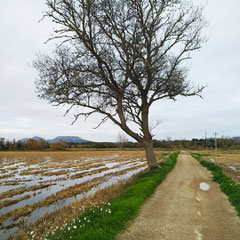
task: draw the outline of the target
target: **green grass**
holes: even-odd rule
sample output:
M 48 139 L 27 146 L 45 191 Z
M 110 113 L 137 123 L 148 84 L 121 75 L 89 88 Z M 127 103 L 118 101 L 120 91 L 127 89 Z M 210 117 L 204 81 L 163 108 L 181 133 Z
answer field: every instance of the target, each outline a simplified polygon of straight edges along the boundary
M 162 153 L 161 156 L 167 156 L 171 153 Z
M 125 189 L 121 195 L 109 203 L 102 206 L 89 209 L 82 215 L 73 221 L 62 230 L 58 230 L 53 234 L 51 234 L 45 239 L 54 240 L 58 239 L 63 240 L 75 239 L 82 240 L 112 240 L 121 230 L 125 228 L 127 222 L 135 217 L 144 201 L 152 195 L 157 187 L 166 177 L 168 173 L 172 170 L 176 163 L 179 152 L 175 152 L 169 156 L 167 160 L 159 164 L 162 167 L 140 174 L 133 184 Z
M 166 157 L 170 155 L 170 153 L 155 153 L 156 160 L 157 159 L 158 159 L 162 157 Z
M 202 155 L 200 154 L 195 153 L 191 153 L 191 154 L 195 159 L 199 161 L 201 165 L 205 167 L 212 172 L 213 176 L 213 180 L 219 184 L 222 191 L 224 193 L 227 195 L 230 202 L 236 209 L 239 216 L 240 216 L 240 185 L 231 180 L 229 177 L 224 174 L 223 173 L 221 168 L 213 163 L 205 161 L 201 159 Z

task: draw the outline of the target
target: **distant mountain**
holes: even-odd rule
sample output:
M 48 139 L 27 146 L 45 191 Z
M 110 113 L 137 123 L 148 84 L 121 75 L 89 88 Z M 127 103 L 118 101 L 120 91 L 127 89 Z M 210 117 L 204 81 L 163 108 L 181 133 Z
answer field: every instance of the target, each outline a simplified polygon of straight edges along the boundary
M 77 136 L 59 136 L 53 139 L 45 140 L 44 138 L 44 140 L 48 142 L 48 143 L 61 142 L 78 143 L 85 142 L 89 142 L 91 141 L 87 140 L 81 138 Z M 37 140 L 39 139 L 43 139 L 43 138 L 37 136 L 35 136 L 33 137 L 31 138 Z M 25 142 L 30 138 L 23 138 L 18 141 Z
M 36 136 L 35 136 L 30 139 L 32 139 L 36 140 L 43 139 L 43 138 Z M 26 142 L 29 138 L 22 138 L 24 139 L 20 139 L 19 141 L 24 142 Z
M 81 138 L 77 136 L 59 136 L 55 138 L 50 140 L 45 140 L 50 143 L 58 142 L 62 142 L 77 143 L 85 142 L 89 142 L 91 141 L 87 140 Z

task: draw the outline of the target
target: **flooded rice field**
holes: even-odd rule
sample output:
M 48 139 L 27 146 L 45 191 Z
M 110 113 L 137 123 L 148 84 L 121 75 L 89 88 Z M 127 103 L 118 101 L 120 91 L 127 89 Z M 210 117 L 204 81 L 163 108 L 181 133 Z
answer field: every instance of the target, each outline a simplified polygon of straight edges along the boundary
M 8 239 L 12 235 L 21 232 L 24 228 L 29 230 L 29 226 L 40 219 L 47 214 L 58 211 L 68 205 L 92 195 L 98 191 L 118 183 L 119 181 L 128 179 L 134 175 L 139 173 L 147 168 L 144 151 L 95 151 L 93 152 L 84 151 L 80 152 L 24 152 L 20 153 L 14 152 L 10 152 L 0 153 L 0 240 Z
M 210 155 L 209 156 L 205 156 L 204 159 L 220 166 L 225 174 L 231 178 L 232 178 L 232 180 L 238 183 L 240 183 L 240 152 L 238 151 L 232 151 L 234 150 L 227 152 L 220 151 L 217 153 L 214 151 L 210 151 L 206 153 Z

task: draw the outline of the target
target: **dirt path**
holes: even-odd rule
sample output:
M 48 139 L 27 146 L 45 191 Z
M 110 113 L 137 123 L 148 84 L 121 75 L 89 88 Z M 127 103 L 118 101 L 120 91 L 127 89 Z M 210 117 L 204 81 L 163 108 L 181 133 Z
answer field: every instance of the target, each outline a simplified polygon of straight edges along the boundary
M 166 179 L 157 189 L 153 197 L 148 200 L 143 206 L 138 216 L 130 225 L 128 229 L 117 237 L 118 240 L 127 240 L 131 239 L 144 240 L 148 239 L 155 240 L 240 240 L 240 221 L 236 214 L 235 209 L 231 206 L 226 197 L 221 191 L 217 183 L 211 181 L 211 174 L 186 152 L 182 152 L 179 156 L 176 166 Z M 201 190 L 199 184 L 203 182 L 209 184 L 210 190 Z

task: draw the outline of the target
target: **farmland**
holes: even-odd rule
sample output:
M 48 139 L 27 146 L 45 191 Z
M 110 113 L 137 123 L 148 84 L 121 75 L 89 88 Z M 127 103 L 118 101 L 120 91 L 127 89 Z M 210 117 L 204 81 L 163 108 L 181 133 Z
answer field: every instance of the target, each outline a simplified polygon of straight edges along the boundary
M 99 151 L 83 150 L 81 151 L 45 152 L 0 152 L 0 239 L 43 239 L 48 234 L 64 227 L 74 219 L 82 214 L 89 208 L 95 206 L 101 206 L 110 201 L 121 193 L 123 189 L 131 183 L 137 174 L 147 169 L 147 166 L 144 151 L 139 150 L 135 151 L 121 151 L 115 150 Z M 240 151 L 223 151 L 219 150 L 217 153 L 214 151 L 198 151 L 204 154 L 203 159 L 207 161 L 212 162 L 220 166 L 225 174 L 232 178 L 236 182 L 240 183 Z M 157 161 L 161 161 L 168 154 L 156 150 Z
M 204 160 L 212 162 L 217 165 L 221 167 L 223 171 L 223 173 L 230 177 L 232 180 L 238 183 L 240 183 L 240 151 L 238 150 L 219 150 L 218 152 L 214 151 L 200 151 L 200 153 L 204 153 L 205 155 L 203 158 Z
M 54 226 L 58 226 L 65 224 L 91 206 L 100 205 L 115 196 L 125 187 L 132 177 L 147 168 L 144 151 L 75 151 L 71 152 L 0 152 L 0 239 L 8 239 L 6 238 L 20 239 L 29 238 L 34 229 L 35 236 L 43 234 L 43 229 L 46 233 L 53 230 Z M 10 237 L 10 235 L 20 233 L 19 237 Z

